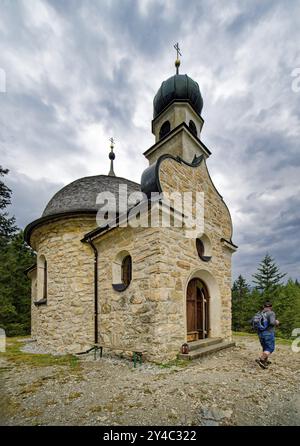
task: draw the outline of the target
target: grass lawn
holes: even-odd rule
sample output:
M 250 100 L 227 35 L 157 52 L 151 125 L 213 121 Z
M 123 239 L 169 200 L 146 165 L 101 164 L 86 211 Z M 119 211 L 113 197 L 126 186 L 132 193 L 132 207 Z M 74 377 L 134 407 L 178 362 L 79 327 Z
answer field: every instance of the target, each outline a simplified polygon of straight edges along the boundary
M 77 357 L 71 354 L 65 355 L 56 356 L 49 354 L 39 354 L 23 352 L 19 349 L 22 347 L 23 343 L 22 341 L 26 341 L 30 337 L 8 337 L 6 340 L 6 352 L 0 352 L 0 358 L 2 357 L 8 360 L 18 364 L 26 364 L 34 366 L 50 366 L 54 365 L 69 366 L 75 368 L 79 367 L 79 361 Z
M 244 337 L 243 336 L 256 338 L 257 336 L 257 334 L 256 333 L 240 332 L 234 331 L 232 332 L 233 336 L 242 337 Z M 278 344 L 287 345 L 291 345 L 293 341 L 293 339 L 287 339 L 281 338 L 276 336 L 276 341 Z

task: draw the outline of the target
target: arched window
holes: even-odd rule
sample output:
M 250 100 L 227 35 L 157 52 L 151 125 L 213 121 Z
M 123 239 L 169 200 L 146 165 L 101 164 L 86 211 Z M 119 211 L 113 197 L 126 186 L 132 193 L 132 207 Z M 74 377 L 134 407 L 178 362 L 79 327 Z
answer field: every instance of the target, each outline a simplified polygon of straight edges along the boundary
M 40 305 L 45 304 L 47 303 L 48 291 L 48 274 L 47 261 L 44 255 L 40 255 L 39 257 L 38 255 L 37 266 L 37 293 L 36 291 L 37 297 L 36 295 L 37 300 L 35 301 L 35 305 Z
M 122 283 L 127 287 L 128 287 L 131 281 L 132 277 L 132 262 L 130 254 L 123 259 L 122 266 Z
M 160 129 L 159 135 L 159 139 L 161 139 L 165 136 L 170 132 L 170 123 L 169 121 L 165 121 L 162 125 Z
M 112 268 L 112 277 L 113 281 L 112 285 L 115 290 L 120 292 L 125 290 L 130 284 L 132 279 L 132 259 L 128 251 L 121 251 L 116 257 L 113 263 Z
M 191 119 L 189 122 L 189 127 L 192 132 L 196 137 L 197 135 L 197 129 L 195 124 Z
M 44 278 L 43 283 L 43 299 L 47 300 L 47 262 L 45 258 L 44 263 L 44 275 L 43 280 Z

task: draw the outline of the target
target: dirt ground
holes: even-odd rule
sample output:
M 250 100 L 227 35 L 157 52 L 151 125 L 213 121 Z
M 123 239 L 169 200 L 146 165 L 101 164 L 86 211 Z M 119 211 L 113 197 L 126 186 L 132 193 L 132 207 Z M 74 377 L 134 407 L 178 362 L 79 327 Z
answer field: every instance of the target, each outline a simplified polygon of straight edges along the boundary
M 0 425 L 266 425 L 300 425 L 300 353 L 293 353 L 289 344 L 278 344 L 272 359 L 272 363 L 268 370 L 262 370 L 254 361 L 258 352 L 258 342 L 255 336 L 235 336 L 236 347 L 192 362 L 180 361 L 157 365 L 146 363 L 134 369 L 131 361 L 107 356 L 93 361 L 93 355 L 78 359 L 71 357 L 55 358 L 48 356 L 17 352 L 21 343 L 16 340 L 9 341 L 8 353 L 0 354 Z

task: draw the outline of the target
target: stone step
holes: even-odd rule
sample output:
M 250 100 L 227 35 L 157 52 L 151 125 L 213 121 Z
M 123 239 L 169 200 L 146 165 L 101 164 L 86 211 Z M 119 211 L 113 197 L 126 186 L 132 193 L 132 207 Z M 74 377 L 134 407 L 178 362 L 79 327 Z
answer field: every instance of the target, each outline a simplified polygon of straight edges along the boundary
M 235 346 L 235 342 L 229 341 L 223 341 L 204 347 L 199 347 L 198 349 L 190 351 L 190 353 L 186 354 L 181 354 L 181 352 L 178 356 L 179 359 L 187 360 L 191 360 L 203 357 L 210 354 L 215 353 L 221 350 Z
M 222 342 L 222 338 L 207 338 L 199 340 L 196 341 L 188 342 L 188 344 L 190 351 L 195 350 L 201 348 L 207 347 L 210 345 L 216 344 L 220 342 Z

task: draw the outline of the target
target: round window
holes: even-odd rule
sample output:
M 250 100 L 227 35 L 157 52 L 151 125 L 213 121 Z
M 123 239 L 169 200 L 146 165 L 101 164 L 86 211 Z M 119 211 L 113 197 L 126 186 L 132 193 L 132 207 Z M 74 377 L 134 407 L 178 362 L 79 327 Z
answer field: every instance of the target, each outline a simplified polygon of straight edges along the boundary
M 196 247 L 198 254 L 198 255 L 201 259 L 204 255 L 204 245 L 201 239 L 197 238 L 196 241 Z
M 211 260 L 211 247 L 210 242 L 207 236 L 203 235 L 202 239 L 198 238 L 196 240 L 196 249 L 199 257 L 202 261 L 209 262 L 207 261 Z

